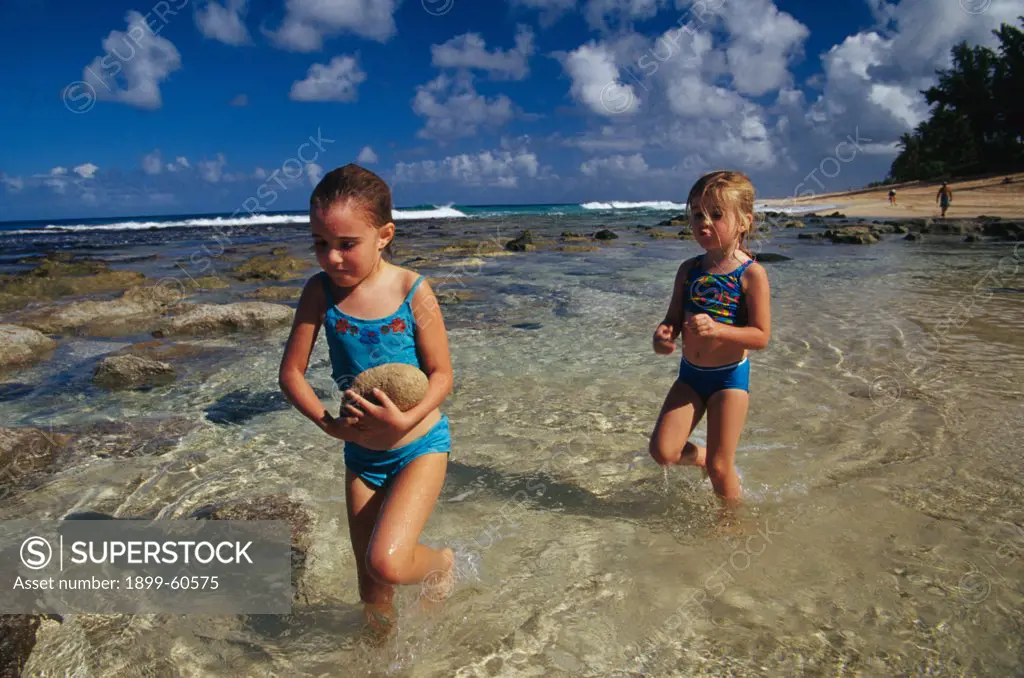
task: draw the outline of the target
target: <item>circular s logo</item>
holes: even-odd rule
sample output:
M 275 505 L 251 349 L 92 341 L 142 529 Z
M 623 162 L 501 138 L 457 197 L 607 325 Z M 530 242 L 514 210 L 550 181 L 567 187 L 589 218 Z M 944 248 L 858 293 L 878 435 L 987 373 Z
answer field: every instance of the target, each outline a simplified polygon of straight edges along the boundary
M 63 90 L 62 99 L 66 108 L 73 113 L 79 114 L 87 112 L 92 109 L 96 102 L 96 90 L 92 85 L 84 81 L 77 81 L 70 84 Z
M 50 562 L 52 558 L 52 548 L 47 540 L 37 536 L 33 536 L 26 539 L 21 545 L 20 554 L 22 562 L 28 568 L 34 570 L 38 570 L 47 566 Z

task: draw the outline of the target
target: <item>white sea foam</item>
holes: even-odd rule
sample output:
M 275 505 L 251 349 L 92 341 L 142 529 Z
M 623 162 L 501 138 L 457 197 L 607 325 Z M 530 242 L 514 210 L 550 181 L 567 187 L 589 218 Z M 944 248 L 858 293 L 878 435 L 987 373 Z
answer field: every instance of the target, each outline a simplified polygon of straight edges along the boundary
M 395 220 L 427 219 L 442 218 L 465 218 L 467 215 L 450 206 L 436 206 L 432 209 L 414 210 L 404 210 L 394 209 L 392 213 Z
M 641 209 L 663 211 L 680 211 L 685 210 L 687 204 L 668 201 L 645 201 L 637 202 L 615 201 L 607 202 L 590 202 L 581 204 L 580 207 L 587 210 L 613 210 L 617 209 L 626 210 L 639 210 Z
M 308 213 L 269 215 L 260 214 L 243 217 L 213 217 L 163 221 L 124 221 L 94 224 L 50 224 L 41 228 L 4 231 L 0 235 L 31 235 L 43 233 L 70 233 L 100 231 L 127 231 L 174 228 L 231 227 L 240 227 L 282 224 L 303 224 L 309 222 Z M 463 218 L 467 215 L 451 207 L 444 206 L 421 210 L 393 210 L 393 219 L 400 220 L 443 218 Z

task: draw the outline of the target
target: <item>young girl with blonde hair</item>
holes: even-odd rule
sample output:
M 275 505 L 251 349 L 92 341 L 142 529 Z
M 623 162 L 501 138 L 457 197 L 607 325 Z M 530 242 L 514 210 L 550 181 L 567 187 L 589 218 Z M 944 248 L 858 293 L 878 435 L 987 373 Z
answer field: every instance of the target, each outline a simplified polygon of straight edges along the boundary
M 683 352 L 678 377 L 667 395 L 650 438 L 649 453 L 661 465 L 688 464 L 705 468 L 715 491 L 727 506 L 735 505 L 742 494 L 735 468 L 735 455 L 748 410 L 750 373 L 747 351 L 765 349 L 771 334 L 770 295 L 767 274 L 744 247 L 754 224 L 754 188 L 747 175 L 731 171 L 715 171 L 700 178 L 691 189 L 686 202 L 694 239 L 706 252 L 682 263 L 677 271 L 668 312 L 653 334 L 653 349 L 660 355 L 672 354 L 677 337 L 682 337 Z M 688 441 L 691 433 L 706 413 L 707 417 L 706 449 Z

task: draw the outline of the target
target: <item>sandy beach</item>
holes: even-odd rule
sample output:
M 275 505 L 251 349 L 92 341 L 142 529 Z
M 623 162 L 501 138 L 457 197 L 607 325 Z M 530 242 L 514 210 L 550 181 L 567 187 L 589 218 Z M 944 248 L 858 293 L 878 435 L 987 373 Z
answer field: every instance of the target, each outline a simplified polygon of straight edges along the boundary
M 940 217 L 940 210 L 935 198 L 941 182 L 912 182 L 852 191 L 815 195 L 797 198 L 764 199 L 764 203 L 771 208 L 797 207 L 803 205 L 828 204 L 850 217 L 883 218 Z M 971 218 L 981 216 L 996 216 L 1004 218 L 1024 218 L 1024 173 L 974 179 L 949 181 L 954 196 L 946 218 Z M 895 186 L 897 193 L 895 206 L 888 205 L 888 191 Z M 1011 183 L 1003 183 L 1008 178 Z

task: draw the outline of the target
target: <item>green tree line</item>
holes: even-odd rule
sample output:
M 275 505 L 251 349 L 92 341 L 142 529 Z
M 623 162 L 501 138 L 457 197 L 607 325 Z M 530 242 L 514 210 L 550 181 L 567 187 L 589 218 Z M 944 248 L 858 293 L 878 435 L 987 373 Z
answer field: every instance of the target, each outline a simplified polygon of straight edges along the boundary
M 912 133 L 902 135 L 899 142 L 901 151 L 892 164 L 886 183 L 949 178 L 989 173 L 1013 172 L 1024 169 L 1024 31 L 1004 22 L 993 34 L 1000 40 L 997 52 L 982 46 L 970 47 L 963 41 L 952 48 L 953 68 L 938 71 L 938 84 L 923 92 L 932 109 L 930 118 L 917 126 Z M 1017 19 L 1024 28 L 1024 15 Z

